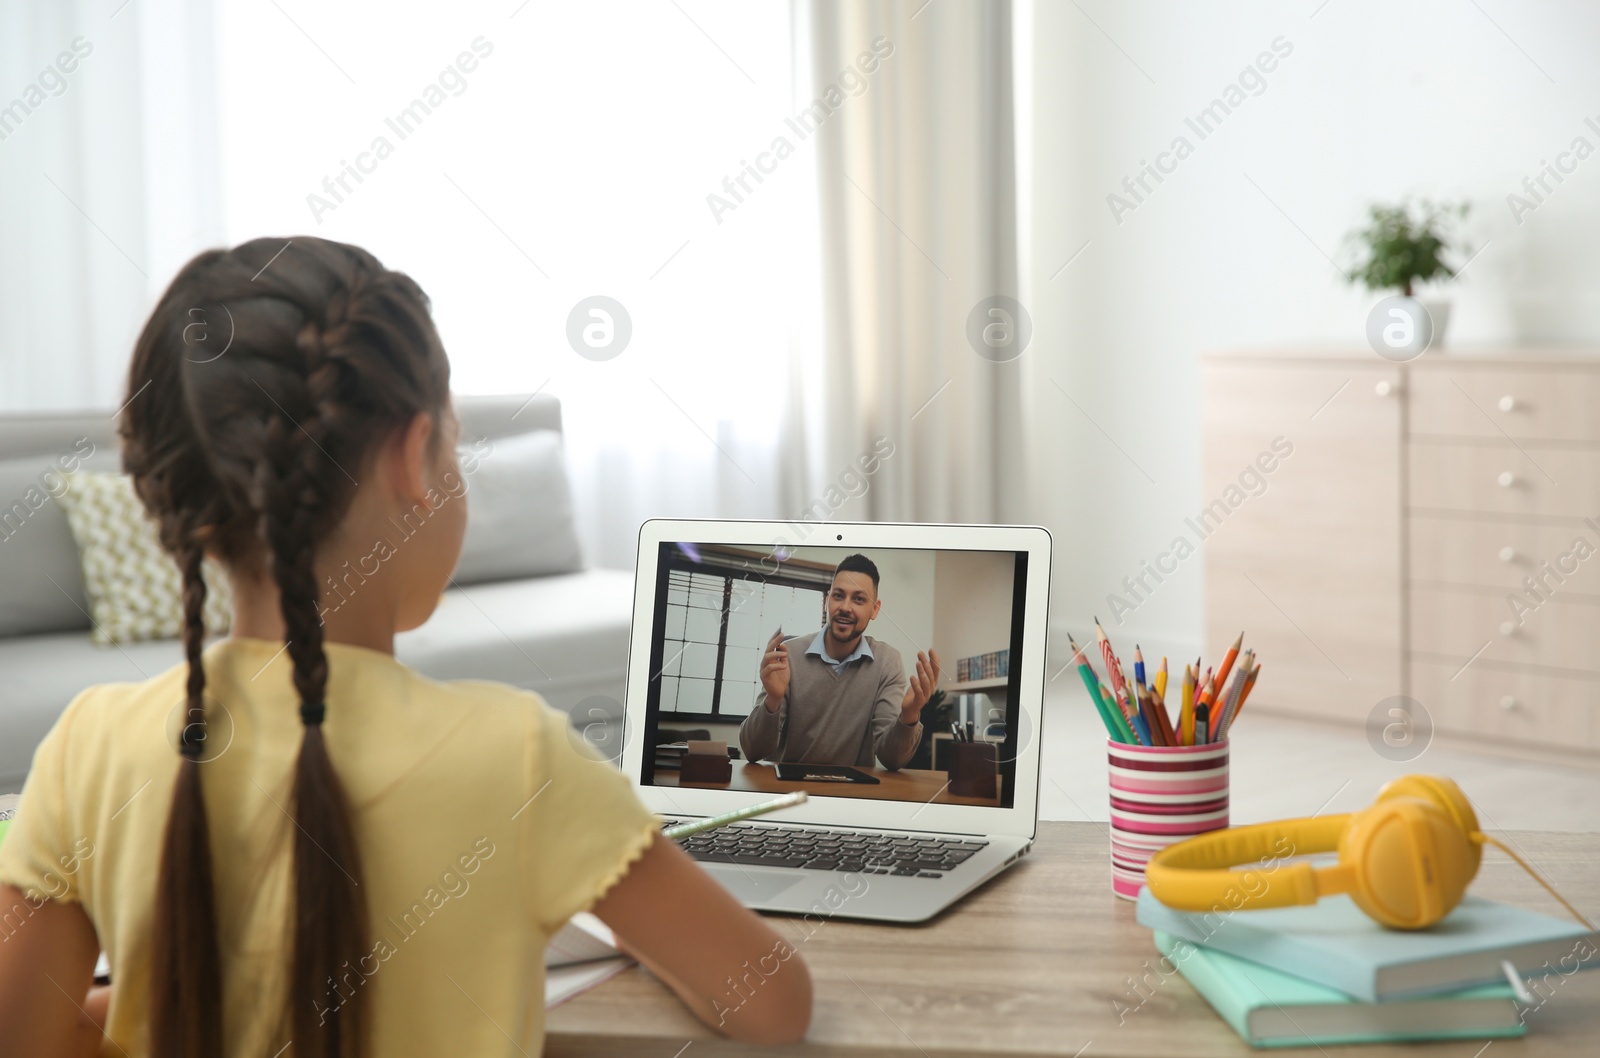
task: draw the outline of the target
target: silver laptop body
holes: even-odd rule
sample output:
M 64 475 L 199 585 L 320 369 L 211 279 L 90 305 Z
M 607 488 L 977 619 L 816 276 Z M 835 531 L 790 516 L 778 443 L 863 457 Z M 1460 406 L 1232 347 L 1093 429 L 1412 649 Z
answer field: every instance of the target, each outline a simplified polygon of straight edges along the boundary
M 714 739 L 738 745 L 736 723 L 753 707 L 750 617 L 771 624 L 771 611 L 782 604 L 805 609 L 808 589 L 790 573 L 821 578 L 838 555 L 862 553 L 898 571 L 893 587 L 885 574 L 882 611 L 867 632 L 900 639 L 907 669 L 914 666 L 917 637 L 982 646 L 1007 643 L 1003 674 L 987 675 L 996 661 L 958 681 L 958 660 L 941 652 L 941 686 L 950 696 L 980 688 L 999 702 L 990 716 L 1005 717 L 978 736 L 994 740 L 1004 796 L 994 806 L 948 803 L 942 790 L 929 802 L 851 796 L 850 783 L 812 787 L 808 803 L 683 841 L 708 872 L 752 909 L 804 916 L 797 929 L 835 917 L 906 923 L 926 921 L 1028 853 L 1036 832 L 1051 540 L 1039 527 L 734 521 L 652 520 L 641 526 L 621 763 L 646 805 L 669 821 L 691 821 L 771 799 L 779 791 L 678 786 L 674 772 L 657 768 L 657 733 L 664 728 L 706 728 Z M 720 711 L 705 713 L 707 642 L 691 642 L 693 631 L 667 628 L 668 617 L 699 617 L 704 641 L 712 636 L 708 615 L 673 611 L 691 590 L 712 601 L 719 582 L 724 596 L 713 685 Z M 730 556 L 746 563 L 742 573 L 717 564 Z M 1005 584 L 983 572 L 1007 569 L 1012 578 Z M 933 752 L 952 751 L 939 734 Z M 685 652 L 703 667 L 693 676 Z M 764 608 L 758 616 L 738 606 Z

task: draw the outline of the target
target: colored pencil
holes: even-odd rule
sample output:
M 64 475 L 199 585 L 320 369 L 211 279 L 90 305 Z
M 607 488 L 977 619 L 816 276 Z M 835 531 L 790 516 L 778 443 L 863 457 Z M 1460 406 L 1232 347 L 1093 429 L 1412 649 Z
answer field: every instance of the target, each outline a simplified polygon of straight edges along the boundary
M 1150 742 L 1156 746 L 1166 746 L 1166 733 L 1162 729 L 1162 724 L 1155 714 L 1155 701 L 1150 696 L 1150 687 L 1142 687 L 1138 689 L 1139 701 L 1139 713 L 1144 719 L 1144 725 L 1150 729 Z
M 1131 718 L 1128 714 L 1120 698 L 1107 686 L 1105 682 L 1101 682 L 1099 687 L 1102 698 L 1108 705 L 1110 711 L 1121 717 L 1121 723 L 1126 732 L 1130 744 L 1139 744 Z
M 1143 688 L 1147 686 L 1146 672 L 1146 668 L 1140 646 L 1136 644 L 1134 656 L 1134 666 L 1135 680 L 1139 687 Z
M 1224 733 L 1230 732 L 1240 713 L 1247 697 L 1256 680 L 1260 666 L 1255 663 L 1252 655 L 1251 664 L 1249 668 L 1237 701 L 1233 707 L 1227 718 L 1227 723 Z
M 1116 726 L 1124 742 L 1128 744 L 1137 744 L 1137 737 L 1131 724 L 1112 694 L 1102 682 L 1099 686 L 1100 694 L 1108 715 Z
M 1156 718 L 1164 745 L 1171 746 L 1177 746 L 1176 735 L 1169 715 L 1163 703 L 1152 689 L 1147 692 L 1151 711 Z
M 1140 745 L 1155 746 L 1154 733 L 1148 725 L 1148 719 L 1144 714 L 1133 683 L 1129 682 L 1124 678 L 1120 704 L 1125 717 L 1135 733 Z
M 1179 746 L 1178 735 L 1178 728 L 1173 727 L 1173 713 L 1166 711 L 1166 678 L 1168 674 L 1166 670 L 1166 656 L 1162 654 L 1162 665 L 1155 672 L 1155 705 L 1162 713 L 1162 727 L 1166 734 L 1166 745 L 1171 746 Z
M 1120 695 L 1125 691 L 1125 681 L 1115 655 L 1108 638 L 1096 616 L 1095 623 L 1097 639 L 1103 660 L 1106 666 L 1112 689 Z
M 1130 724 L 1137 713 L 1137 707 L 1136 702 L 1131 694 L 1131 685 L 1124 673 L 1119 660 L 1113 652 L 1111 656 L 1111 665 L 1110 680 L 1114 689 L 1117 693 L 1121 710 Z
M 795 791 L 772 800 L 748 806 L 719 815 L 689 822 L 663 831 L 663 836 L 674 840 L 724 826 L 731 823 L 806 803 L 808 796 L 806 791 Z
M 1194 708 L 1195 676 L 1192 670 L 1186 665 L 1181 691 L 1180 728 L 1180 744 L 1191 747 L 1194 743 L 1195 721 Z
M 1106 714 L 1105 704 L 1098 694 L 1098 679 L 1082 654 L 1074 639 L 1069 632 L 1069 645 L 1073 652 L 1069 663 L 1076 666 L 1081 679 L 1089 693 L 1090 697 L 1110 734 L 1117 735 L 1117 729 Z
M 1248 680 L 1242 692 L 1239 708 L 1241 711 L 1248 698 L 1256 682 L 1262 667 L 1260 664 L 1256 664 L 1252 669 Z
M 1121 709 L 1115 695 L 1106 684 L 1103 680 L 1099 684 L 1099 689 L 1102 699 L 1115 708 L 1117 712 L 1121 713 Z M 1123 718 L 1126 720 L 1125 713 Z
M 1252 657 L 1251 652 L 1246 652 L 1223 698 L 1216 726 L 1216 740 L 1220 741 L 1226 738 L 1242 692 L 1243 685 L 1247 680 Z
M 1146 746 L 1155 746 L 1148 724 L 1142 715 L 1135 713 L 1131 719 L 1140 744 Z
M 1130 743 L 1133 739 L 1132 732 L 1127 726 L 1118 709 L 1101 697 L 1099 689 L 1099 681 L 1087 659 L 1069 633 L 1069 644 L 1073 651 L 1073 658 L 1077 663 L 1080 676 L 1108 732 L 1113 739 L 1121 743 Z
M 1243 633 L 1242 630 L 1226 653 L 1216 676 L 1215 686 L 1217 695 L 1223 694 L 1227 685 L 1227 679 L 1238 657 L 1242 643 Z M 1210 701 L 1215 702 L 1215 697 Z

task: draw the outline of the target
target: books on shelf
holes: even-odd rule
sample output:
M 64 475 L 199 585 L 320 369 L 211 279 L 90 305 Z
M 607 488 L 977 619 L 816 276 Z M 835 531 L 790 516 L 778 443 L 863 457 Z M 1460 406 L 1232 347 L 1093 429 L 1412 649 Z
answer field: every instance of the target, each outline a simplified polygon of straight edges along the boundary
M 957 660 L 957 682 L 964 682 L 1009 677 L 1009 650 L 1000 650 Z
M 1159 951 L 1236 1032 L 1254 1047 L 1275 1047 L 1468 1038 L 1516 1037 L 1527 1034 L 1512 989 L 1506 982 L 1382 1003 L 1363 1003 L 1333 988 L 1178 938 L 1157 929 L 1154 940 Z
M 1579 923 L 1469 895 L 1442 921 L 1428 930 L 1412 932 L 1385 929 L 1367 916 L 1346 895 L 1330 896 L 1313 905 L 1232 912 L 1190 913 L 1167 908 L 1144 889 L 1137 900 L 1137 921 L 1150 928 L 1320 984 L 1370 1003 L 1504 981 L 1503 960 L 1523 975 L 1543 971 L 1547 964 L 1589 969 L 1600 963 L 1600 936 Z

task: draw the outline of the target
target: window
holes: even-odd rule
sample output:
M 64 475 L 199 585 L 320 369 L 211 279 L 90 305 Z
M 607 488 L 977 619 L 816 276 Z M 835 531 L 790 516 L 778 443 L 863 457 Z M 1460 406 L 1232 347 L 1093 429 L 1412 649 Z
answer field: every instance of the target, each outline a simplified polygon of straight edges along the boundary
M 820 630 L 827 577 L 813 580 L 790 576 L 778 579 L 751 572 L 707 570 L 701 566 L 669 569 L 661 683 L 660 711 L 681 719 L 741 719 L 753 709 L 760 687 L 759 668 L 765 642 L 781 627 L 787 637 Z

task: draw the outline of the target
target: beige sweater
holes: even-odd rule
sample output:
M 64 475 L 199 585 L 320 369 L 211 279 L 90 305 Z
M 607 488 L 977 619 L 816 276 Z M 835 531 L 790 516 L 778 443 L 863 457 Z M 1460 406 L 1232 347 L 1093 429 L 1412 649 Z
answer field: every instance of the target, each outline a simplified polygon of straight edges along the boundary
M 788 691 L 776 711 L 768 711 L 766 690 L 759 691 L 754 709 L 741 725 L 740 743 L 745 759 L 872 767 L 875 758 L 887 769 L 903 768 L 920 743 L 923 726 L 900 723 L 900 710 L 909 682 L 898 650 L 870 636 L 865 637 L 874 655 L 853 661 L 838 676 L 823 658 L 805 653 L 817 633 L 811 632 L 784 640 L 790 660 L 791 676 Z

